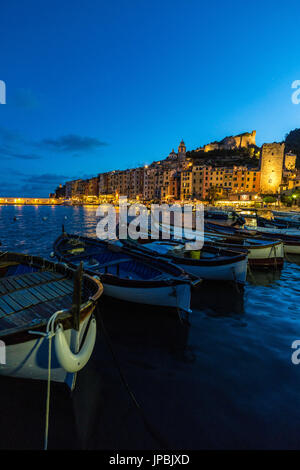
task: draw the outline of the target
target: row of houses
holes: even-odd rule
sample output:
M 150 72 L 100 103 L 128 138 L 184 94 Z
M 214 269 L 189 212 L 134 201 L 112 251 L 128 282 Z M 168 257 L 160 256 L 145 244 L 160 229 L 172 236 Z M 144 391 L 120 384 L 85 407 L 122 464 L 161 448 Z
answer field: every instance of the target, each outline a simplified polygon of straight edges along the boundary
M 295 169 L 296 156 L 284 153 L 284 144 L 265 144 L 262 148 L 260 162 L 254 159 L 254 166 L 218 166 L 187 158 L 185 143 L 181 140 L 177 153 L 173 150 L 166 159 L 154 162 L 148 166 L 124 170 L 118 170 L 102 173 L 95 177 L 87 180 L 80 179 L 68 182 L 56 189 L 56 197 L 86 201 L 105 196 L 116 198 L 120 196 L 126 196 L 130 199 L 149 201 L 157 200 L 162 201 L 197 199 L 204 200 L 210 197 L 212 190 L 219 195 L 226 195 L 246 192 L 257 193 L 277 193 L 283 184 L 291 185 L 291 181 L 297 182 L 299 177 Z

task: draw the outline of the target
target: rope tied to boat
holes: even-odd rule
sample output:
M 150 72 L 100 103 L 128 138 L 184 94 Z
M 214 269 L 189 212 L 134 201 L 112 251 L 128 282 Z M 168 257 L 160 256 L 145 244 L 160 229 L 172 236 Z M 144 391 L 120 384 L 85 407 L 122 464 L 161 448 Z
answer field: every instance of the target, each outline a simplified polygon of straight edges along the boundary
M 269 254 L 269 257 L 267 258 L 271 258 L 271 256 L 274 252 L 274 262 L 273 264 L 275 268 L 276 271 L 277 269 L 277 259 L 276 246 L 277 245 L 273 244 Z
M 46 332 L 32 331 L 28 331 L 28 333 L 38 335 L 43 337 L 49 341 L 48 346 L 48 367 L 47 390 L 46 403 L 45 420 L 44 446 L 44 450 L 47 450 L 48 446 L 49 421 L 50 407 L 51 371 L 52 346 L 52 338 L 56 335 L 55 328 L 55 322 L 58 316 L 59 315 L 65 312 L 65 310 L 61 310 L 56 312 L 52 315 L 48 321 L 46 328 Z

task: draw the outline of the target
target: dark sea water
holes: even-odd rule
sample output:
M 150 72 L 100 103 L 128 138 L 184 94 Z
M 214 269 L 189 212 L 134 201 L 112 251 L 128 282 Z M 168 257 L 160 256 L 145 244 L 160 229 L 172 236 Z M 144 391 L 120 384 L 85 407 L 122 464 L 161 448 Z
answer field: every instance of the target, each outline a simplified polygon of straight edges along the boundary
M 100 324 L 95 351 L 88 365 L 78 374 L 77 387 L 72 394 L 61 384 L 52 384 L 49 441 L 49 449 L 157 449 L 167 446 L 172 449 L 300 449 L 300 366 L 291 364 L 292 341 L 300 338 L 300 259 L 295 258 L 287 260 L 281 272 L 252 272 L 243 292 L 223 283 L 205 283 L 193 291 L 191 325 L 182 325 L 175 314 L 151 307 L 141 308 L 102 298 L 101 305 L 102 318 L 120 367 L 143 412 L 144 419 L 131 400 L 121 380 Z M 68 232 L 94 236 L 97 222 L 95 207 L 44 207 L 0 206 L 0 238 L 3 250 L 11 250 L 37 254 L 48 257 L 54 240 L 60 234 L 62 223 Z M 46 383 L 0 377 L 0 449 L 38 449 L 43 447 Z

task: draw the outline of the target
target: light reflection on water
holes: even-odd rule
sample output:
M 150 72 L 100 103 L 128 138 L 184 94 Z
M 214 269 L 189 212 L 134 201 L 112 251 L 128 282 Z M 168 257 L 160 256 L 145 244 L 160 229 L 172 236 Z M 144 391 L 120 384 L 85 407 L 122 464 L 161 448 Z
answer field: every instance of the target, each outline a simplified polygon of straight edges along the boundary
M 102 312 L 115 349 L 135 394 L 142 403 L 146 414 L 162 435 L 167 436 L 172 448 L 299 448 L 300 404 L 300 368 L 291 364 L 291 343 L 300 337 L 299 303 L 300 299 L 300 260 L 296 258 L 292 262 L 288 261 L 280 272 L 251 272 L 243 293 L 223 283 L 205 283 L 193 292 L 191 328 L 183 330 L 177 319 L 152 308 L 133 307 L 128 310 L 120 303 L 107 300 L 102 301 Z M 128 404 L 128 400 L 116 373 L 107 348 L 99 336 L 92 360 L 79 375 L 78 386 L 73 397 L 74 417 L 81 446 L 92 448 L 156 448 L 158 443 L 153 442 Z M 1 249 L 37 254 L 48 257 L 55 239 L 60 234 L 63 223 L 67 232 L 95 237 L 97 221 L 96 207 L 18 206 L 0 206 L 0 231 Z M 67 421 L 72 423 L 66 397 L 54 385 L 56 409 L 53 413 L 62 437 Z M 1 377 L 1 390 L 7 385 L 9 398 L 16 389 Z M 28 394 L 39 393 L 44 384 L 27 386 Z M 61 447 L 61 441 L 52 434 L 52 447 Z M 5 438 L 0 429 L 0 447 L 5 448 Z M 43 401 L 39 406 L 43 417 Z
M 96 236 L 96 226 L 99 219 L 96 216 L 96 207 L 92 206 L 78 207 L 58 206 L 0 206 L 0 228 L 2 247 L 3 250 L 13 250 L 36 254 L 43 256 L 48 257 L 52 249 L 52 245 L 54 241 L 61 233 L 63 223 L 67 232 L 90 236 Z

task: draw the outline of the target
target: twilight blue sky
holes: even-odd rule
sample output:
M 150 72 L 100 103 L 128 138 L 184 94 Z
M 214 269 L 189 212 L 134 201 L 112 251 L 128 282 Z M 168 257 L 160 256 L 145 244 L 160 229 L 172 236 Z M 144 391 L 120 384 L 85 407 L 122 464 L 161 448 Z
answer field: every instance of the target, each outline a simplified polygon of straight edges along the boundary
M 291 83 L 300 77 L 300 1 L 256 0 L 215 1 L 189 0 L 43 0 L 11 0 L 1 4 L 0 29 L 0 79 L 7 83 L 7 105 L 0 105 L 0 195 L 36 195 L 45 196 L 61 182 L 78 177 L 86 177 L 104 171 L 129 168 L 163 158 L 184 139 L 189 150 L 224 136 L 257 129 L 257 144 L 282 140 L 288 131 L 300 125 L 300 107 L 291 103 Z

